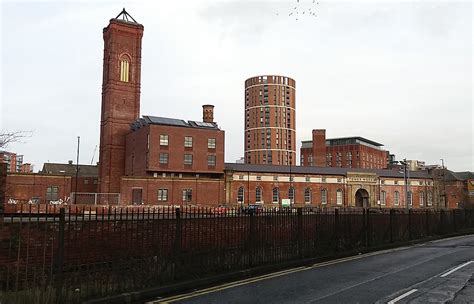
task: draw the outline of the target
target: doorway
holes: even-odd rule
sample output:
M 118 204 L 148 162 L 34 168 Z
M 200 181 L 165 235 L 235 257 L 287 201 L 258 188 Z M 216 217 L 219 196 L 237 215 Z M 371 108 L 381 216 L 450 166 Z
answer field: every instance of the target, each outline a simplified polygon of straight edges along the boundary
M 369 193 L 364 189 L 362 188 L 356 191 L 355 197 L 356 207 L 360 207 L 367 208 L 369 207 Z

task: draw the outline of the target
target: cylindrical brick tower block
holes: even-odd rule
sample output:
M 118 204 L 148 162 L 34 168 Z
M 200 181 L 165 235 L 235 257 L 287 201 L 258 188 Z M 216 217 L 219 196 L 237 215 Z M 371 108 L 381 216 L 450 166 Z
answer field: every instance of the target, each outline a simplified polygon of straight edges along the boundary
M 245 154 L 245 163 L 251 164 L 295 165 L 296 161 L 296 157 L 295 84 L 295 80 L 284 76 L 270 76 L 259 76 L 250 78 L 245 81 L 245 136 L 244 140 Z

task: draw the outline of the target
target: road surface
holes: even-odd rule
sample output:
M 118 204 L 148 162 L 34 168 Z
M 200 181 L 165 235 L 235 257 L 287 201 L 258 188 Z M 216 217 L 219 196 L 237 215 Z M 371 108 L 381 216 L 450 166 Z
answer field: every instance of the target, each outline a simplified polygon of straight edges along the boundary
M 449 301 L 456 303 L 474 303 L 474 234 L 442 240 L 433 241 L 413 246 L 360 255 L 354 257 L 297 268 L 201 290 L 166 298 L 157 298 L 147 303 L 275 303 L 443 303 Z

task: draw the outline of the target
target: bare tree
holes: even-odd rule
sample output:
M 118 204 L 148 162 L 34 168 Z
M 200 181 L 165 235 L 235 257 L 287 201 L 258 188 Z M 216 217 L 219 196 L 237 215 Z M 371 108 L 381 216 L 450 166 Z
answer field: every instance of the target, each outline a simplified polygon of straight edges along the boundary
M 1 131 L 0 134 L 0 149 L 2 149 L 6 148 L 9 144 L 14 143 L 22 142 L 22 139 L 27 137 L 31 137 L 32 135 L 32 131 L 11 131 L 13 132 L 5 131 Z

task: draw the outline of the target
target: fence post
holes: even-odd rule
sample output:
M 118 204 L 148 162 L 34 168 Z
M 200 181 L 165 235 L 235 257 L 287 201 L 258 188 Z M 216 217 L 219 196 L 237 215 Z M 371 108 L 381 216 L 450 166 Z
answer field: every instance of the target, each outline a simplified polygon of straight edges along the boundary
M 64 245 L 65 223 L 65 208 L 60 208 L 59 219 L 58 243 L 58 250 L 56 262 L 56 299 L 56 303 L 63 303 L 62 298 L 63 278 L 64 280 L 63 274 L 64 252 Z
M 175 259 L 177 262 L 175 266 L 180 264 L 179 259 L 181 251 L 182 228 L 181 215 L 180 208 L 175 208 L 175 215 L 176 225 L 175 238 L 174 251 L 174 255 Z
M 339 248 L 338 249 L 339 245 L 339 209 L 336 208 L 334 211 L 334 233 L 335 247 L 335 251 L 337 252 Z
M 428 236 L 430 235 L 429 232 L 429 219 L 430 219 L 429 215 L 429 211 L 427 208 L 425 211 L 425 226 L 426 234 L 424 235 Z
M 255 241 L 254 243 L 255 235 L 255 212 L 250 212 L 249 219 L 250 220 L 249 227 L 249 252 L 248 250 L 249 258 L 249 265 L 250 267 L 253 266 L 253 262 L 254 247 Z
M 453 222 L 453 231 L 456 232 L 457 232 L 456 219 L 456 209 L 454 209 L 452 210 L 453 220 L 452 218 Z
M 444 209 L 440 209 L 439 216 L 439 234 L 442 235 L 446 232 L 443 231 L 445 231 L 443 225 L 444 227 Z
M 304 257 L 303 242 L 303 208 L 298 208 L 297 210 L 297 214 L 298 232 L 298 253 L 300 258 Z
M 364 222 L 362 223 L 363 231 L 364 244 L 367 248 L 368 246 L 368 240 L 367 225 L 367 221 L 366 208 L 363 208 L 362 221 Z
M 393 230 L 394 214 L 394 209 L 392 208 L 391 207 L 389 215 L 390 231 L 390 243 L 393 243 L 394 239 L 393 241 Z
M 95 205 L 97 205 L 97 201 L 98 195 L 99 194 L 95 193 L 94 204 Z
M 409 209 L 408 212 L 408 237 L 410 241 L 412 238 L 412 209 Z

